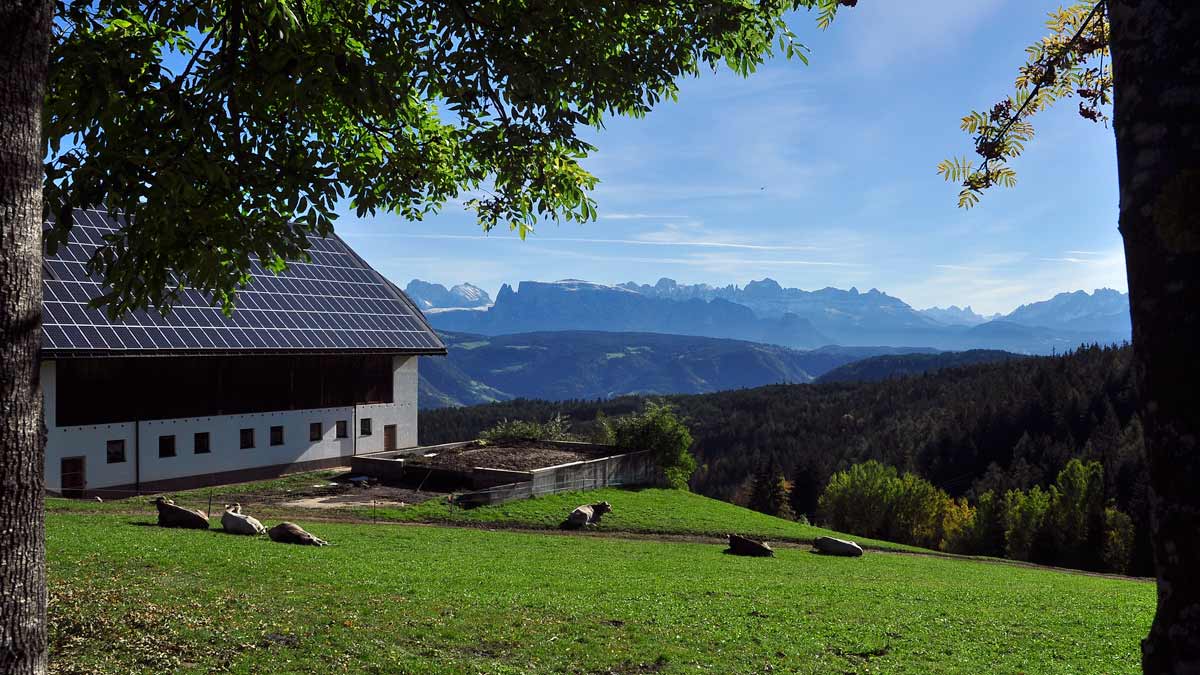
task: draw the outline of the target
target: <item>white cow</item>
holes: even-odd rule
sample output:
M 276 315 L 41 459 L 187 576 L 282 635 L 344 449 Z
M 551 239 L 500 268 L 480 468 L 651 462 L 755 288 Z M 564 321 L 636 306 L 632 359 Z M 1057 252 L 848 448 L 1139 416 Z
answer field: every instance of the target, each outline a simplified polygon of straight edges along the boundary
M 856 542 L 844 540 L 826 536 L 815 538 L 813 543 L 815 551 L 829 555 L 853 557 L 858 557 L 863 555 L 863 550 Z
M 222 518 L 222 525 L 225 531 L 233 534 L 250 535 L 260 535 L 266 533 L 266 529 L 260 521 L 248 515 L 242 514 L 240 504 L 236 503 L 232 505 L 226 505 Z
M 588 505 L 582 505 L 573 510 L 566 520 L 561 526 L 565 529 L 578 529 L 597 525 L 603 515 L 612 511 L 612 507 L 607 501 Z

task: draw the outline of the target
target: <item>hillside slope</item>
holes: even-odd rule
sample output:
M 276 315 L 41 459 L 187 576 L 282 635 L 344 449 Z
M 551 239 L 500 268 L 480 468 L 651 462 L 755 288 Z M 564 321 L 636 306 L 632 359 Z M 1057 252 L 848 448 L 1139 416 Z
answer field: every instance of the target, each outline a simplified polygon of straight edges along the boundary
M 502 401 L 518 398 L 536 398 L 549 400 L 604 399 L 630 394 L 652 395 L 702 393 L 782 383 L 805 383 L 836 367 L 870 356 L 901 351 L 893 348 L 853 347 L 832 347 L 803 351 L 744 341 L 651 333 L 622 333 L 591 331 L 553 331 L 495 336 L 442 333 L 450 354 L 444 358 L 427 358 L 420 361 L 420 408 L 427 409 Z
M 833 472 L 872 459 L 917 473 L 956 496 L 1049 485 L 1072 457 L 1103 463 L 1106 498 L 1132 517 L 1138 534 L 1133 568 L 1143 574 L 1149 570 L 1148 477 L 1131 371 L 1131 350 L 1127 348 L 1090 348 L 1059 357 L 1036 357 L 947 369 L 926 375 L 866 383 L 773 386 L 700 395 L 667 397 L 687 419 L 696 440 L 694 450 L 702 467 L 692 479 L 693 488 L 705 495 L 731 500 L 744 495 L 753 474 L 773 465 L 790 477 L 802 469 L 823 486 Z M 613 417 L 640 409 L 643 398 L 624 397 L 604 402 L 555 402 L 527 401 L 421 413 L 421 442 L 432 443 L 472 438 L 502 418 L 545 419 L 561 412 L 585 433 L 599 411 Z
M 906 377 L 931 372 L 936 372 L 945 368 L 997 362 L 1026 357 L 1019 354 L 996 350 L 970 350 L 963 352 L 945 352 L 934 354 L 909 354 L 876 356 L 840 366 L 817 378 L 817 383 L 858 382 L 873 382 L 898 377 Z

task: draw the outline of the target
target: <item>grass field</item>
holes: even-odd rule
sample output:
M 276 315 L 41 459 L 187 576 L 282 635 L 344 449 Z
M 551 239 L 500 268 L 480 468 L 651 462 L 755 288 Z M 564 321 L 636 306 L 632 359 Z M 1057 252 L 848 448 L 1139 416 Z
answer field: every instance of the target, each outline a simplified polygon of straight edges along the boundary
M 277 494 L 327 481 L 340 471 L 322 471 L 294 475 L 272 480 L 217 488 L 175 492 L 170 495 L 180 504 L 207 509 L 212 491 L 214 523 L 224 502 L 240 501 L 247 512 L 260 517 L 303 518 L 305 514 L 328 518 L 487 526 L 527 529 L 555 529 L 573 508 L 583 503 L 609 501 L 615 510 L 602 519 L 598 532 L 711 536 L 723 536 L 732 532 L 774 541 L 804 543 L 822 535 L 849 536 L 828 530 L 768 516 L 721 501 L 682 491 L 659 489 L 624 490 L 612 488 L 582 492 L 573 492 L 471 509 L 461 509 L 439 499 L 403 508 L 353 507 L 315 512 L 278 506 L 266 500 L 256 501 L 256 495 Z M 47 498 L 47 509 L 52 513 L 90 512 L 137 513 L 155 513 L 147 496 L 130 500 L 98 502 Z M 919 551 L 915 548 L 894 543 L 854 537 L 861 544 L 877 549 Z
M 963 560 L 880 553 L 857 559 L 830 558 L 785 548 L 773 560 L 724 556 L 720 546 L 472 529 L 312 522 L 303 524 L 335 545 L 322 549 L 289 546 L 212 531 L 180 531 L 148 527 L 148 516 L 51 513 L 48 522 L 53 671 L 62 673 L 209 672 L 526 673 L 770 672 L 829 673 L 1135 673 L 1139 641 L 1153 617 L 1154 587 L 1150 584 Z
M 722 536 L 732 532 L 777 541 L 808 543 L 818 536 L 849 536 L 828 530 L 773 517 L 689 492 L 664 489 L 630 490 L 607 488 L 582 492 L 572 492 L 471 509 L 458 508 L 439 500 L 401 509 L 376 509 L 377 518 L 404 522 L 417 522 L 486 525 L 540 529 L 556 529 L 569 512 L 579 504 L 609 501 L 614 510 L 603 517 L 596 532 L 625 532 L 651 534 Z M 881 549 L 918 551 L 922 549 L 887 542 L 855 537 L 863 545 Z M 370 515 L 365 511 L 359 511 L 362 516 Z

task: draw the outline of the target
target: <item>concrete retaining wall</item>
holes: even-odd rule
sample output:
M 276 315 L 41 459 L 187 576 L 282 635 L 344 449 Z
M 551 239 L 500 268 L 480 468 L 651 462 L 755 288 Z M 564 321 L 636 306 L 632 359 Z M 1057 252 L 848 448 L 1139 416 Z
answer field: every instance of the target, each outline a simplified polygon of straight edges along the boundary
M 469 483 L 475 491 L 462 494 L 456 500 L 463 505 L 496 504 L 518 499 L 569 491 L 587 490 L 611 486 L 636 486 L 655 485 L 661 483 L 661 472 L 648 451 L 635 452 L 526 471 L 518 471 L 478 467 L 465 471 L 433 468 L 419 464 L 420 457 L 430 452 L 461 447 L 473 442 L 458 442 L 432 446 L 427 446 L 355 456 L 351 460 L 351 472 L 389 481 L 397 481 L 406 477 L 406 471 L 423 480 Z M 595 450 L 608 448 L 590 444 L 547 441 L 546 445 Z
M 530 480 L 510 483 L 459 495 L 455 501 L 464 506 L 474 506 L 502 503 L 513 500 L 562 492 L 594 489 L 611 486 L 641 486 L 658 484 L 661 480 L 661 473 L 648 450 L 534 470 Z
M 395 481 L 400 479 L 404 476 L 406 460 L 413 457 L 420 457 L 427 453 L 441 449 L 449 449 L 466 445 L 470 442 L 458 442 L 431 446 L 425 446 L 409 448 L 386 452 L 378 452 L 366 455 L 356 455 L 350 459 L 352 473 L 367 475 L 383 480 Z M 453 472 L 456 477 L 459 472 Z M 423 468 L 422 475 L 426 472 Z

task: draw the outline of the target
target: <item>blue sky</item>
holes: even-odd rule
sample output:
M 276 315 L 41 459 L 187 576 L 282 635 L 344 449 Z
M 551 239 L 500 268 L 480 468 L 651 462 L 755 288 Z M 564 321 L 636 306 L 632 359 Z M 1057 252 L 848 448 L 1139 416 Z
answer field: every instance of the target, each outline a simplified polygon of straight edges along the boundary
M 494 294 L 501 283 L 574 277 L 607 283 L 652 283 L 664 275 L 686 283 L 739 284 L 769 276 L 786 286 L 877 288 L 917 306 L 969 304 L 982 313 L 1003 312 L 1062 291 L 1108 287 L 1127 290 L 1118 230 L 1115 143 L 1110 129 L 1081 119 L 1072 100 L 1037 119 L 1038 136 L 1015 165 L 1020 181 L 1015 189 L 994 191 L 970 212 L 955 208 L 956 188 L 935 175 L 937 161 L 971 149 L 957 122 L 970 108 L 985 108 L 1008 92 L 1026 46 L 1043 34 L 1045 14 L 1059 3 L 1038 0 L 869 0 L 843 12 L 828 32 L 818 32 L 809 15 L 797 15 L 791 24 L 811 50 L 810 65 L 777 58 L 747 80 L 722 72 L 684 81 L 678 103 L 665 103 L 643 120 L 612 119 L 605 130 L 586 134 L 599 149 L 584 165 L 598 177 L 599 220 L 585 225 L 542 223 L 524 243 L 508 231 L 482 235 L 471 214 L 455 203 L 420 224 L 385 215 L 357 220 L 350 212 L 338 221 L 337 230 L 378 269 L 402 285 L 414 277 L 450 285 L 468 280 Z

